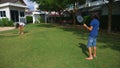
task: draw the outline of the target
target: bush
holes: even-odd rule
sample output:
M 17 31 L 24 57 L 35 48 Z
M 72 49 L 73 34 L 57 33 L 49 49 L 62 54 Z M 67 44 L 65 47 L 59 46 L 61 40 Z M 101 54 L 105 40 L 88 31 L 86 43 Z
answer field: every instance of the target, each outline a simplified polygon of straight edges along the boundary
M 39 17 L 38 19 L 42 24 L 44 21 L 42 17 Z
M 31 16 L 26 16 L 27 23 L 32 23 L 33 21 L 33 17 Z
M 1 19 L 0 20 L 0 26 L 14 26 L 13 23 L 15 23 L 7 18 L 3 18 Z
M 90 15 L 86 16 L 84 16 L 83 19 L 84 19 L 83 23 L 87 23 L 85 24 L 90 25 L 90 21 L 93 19 L 90 17 Z

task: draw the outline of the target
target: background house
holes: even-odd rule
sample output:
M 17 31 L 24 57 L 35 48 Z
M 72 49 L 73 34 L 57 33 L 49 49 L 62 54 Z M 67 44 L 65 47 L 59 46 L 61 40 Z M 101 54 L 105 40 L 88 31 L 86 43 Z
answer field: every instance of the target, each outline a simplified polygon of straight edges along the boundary
M 95 10 L 99 10 L 100 11 L 102 15 L 108 15 L 108 2 L 110 1 L 106 0 L 86 0 L 86 3 L 80 6 L 79 7 L 79 11 L 82 12 L 88 12 L 92 10 L 92 11 Z M 112 15 L 120 15 L 120 11 L 119 13 L 120 9 L 120 0 L 114 0 L 113 5 L 112 11 L 113 11 Z
M 27 23 L 34 23 L 32 24 L 43 22 L 47 22 L 47 16 L 48 12 L 39 10 L 38 7 L 39 9 L 39 4 L 38 4 L 34 2 L 36 4 L 33 5 L 34 9 L 32 10 L 28 10 L 30 9 L 26 10 L 26 17 L 30 17 L 28 16 L 32 17 L 32 22 L 30 21 L 31 22 L 27 21 Z
M 78 10 L 79 8 L 79 12 L 83 15 L 81 16 L 85 16 L 89 15 L 90 11 L 95 11 L 99 12 L 101 17 L 100 18 L 100 23 L 101 21 L 100 26 L 102 29 L 107 29 L 108 27 L 107 28 L 108 24 L 108 17 L 109 13 L 108 6 L 109 1 L 107 0 L 86 0 L 86 3 L 80 6 L 79 6 Z M 120 22 L 119 17 L 120 19 L 120 0 L 113 0 L 112 9 L 112 17 L 111 26 L 112 30 L 116 31 L 120 31 L 120 26 L 119 28 L 120 23 L 118 22 Z
M 25 17 L 25 10 L 27 7 L 23 0 L 0 0 L 0 19 L 4 18 L 8 18 L 8 19 L 13 21 L 14 22 L 24 22 L 25 23 L 26 22 Z

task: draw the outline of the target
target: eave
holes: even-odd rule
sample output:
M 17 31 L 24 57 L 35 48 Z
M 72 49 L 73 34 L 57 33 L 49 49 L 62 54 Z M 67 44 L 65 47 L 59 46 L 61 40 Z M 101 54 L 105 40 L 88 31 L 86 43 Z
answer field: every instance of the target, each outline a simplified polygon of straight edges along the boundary
M 28 6 L 19 4 L 13 3 L 8 2 L 6 3 L 0 4 L 0 7 L 12 6 L 17 7 L 28 8 L 26 7 Z

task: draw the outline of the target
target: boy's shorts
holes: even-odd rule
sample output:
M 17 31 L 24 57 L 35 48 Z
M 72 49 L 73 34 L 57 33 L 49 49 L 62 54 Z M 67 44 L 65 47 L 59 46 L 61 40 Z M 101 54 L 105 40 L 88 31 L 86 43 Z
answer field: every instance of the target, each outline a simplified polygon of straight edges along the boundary
M 97 37 L 93 37 L 89 36 L 88 40 L 87 47 L 96 46 L 96 41 Z

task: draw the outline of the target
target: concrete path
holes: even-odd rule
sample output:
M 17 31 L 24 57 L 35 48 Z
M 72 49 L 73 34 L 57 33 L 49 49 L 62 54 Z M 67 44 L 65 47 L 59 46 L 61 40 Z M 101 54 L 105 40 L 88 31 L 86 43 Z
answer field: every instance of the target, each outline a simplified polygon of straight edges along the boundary
M 14 27 L 0 27 L 0 32 L 3 31 L 12 30 L 16 28 Z

